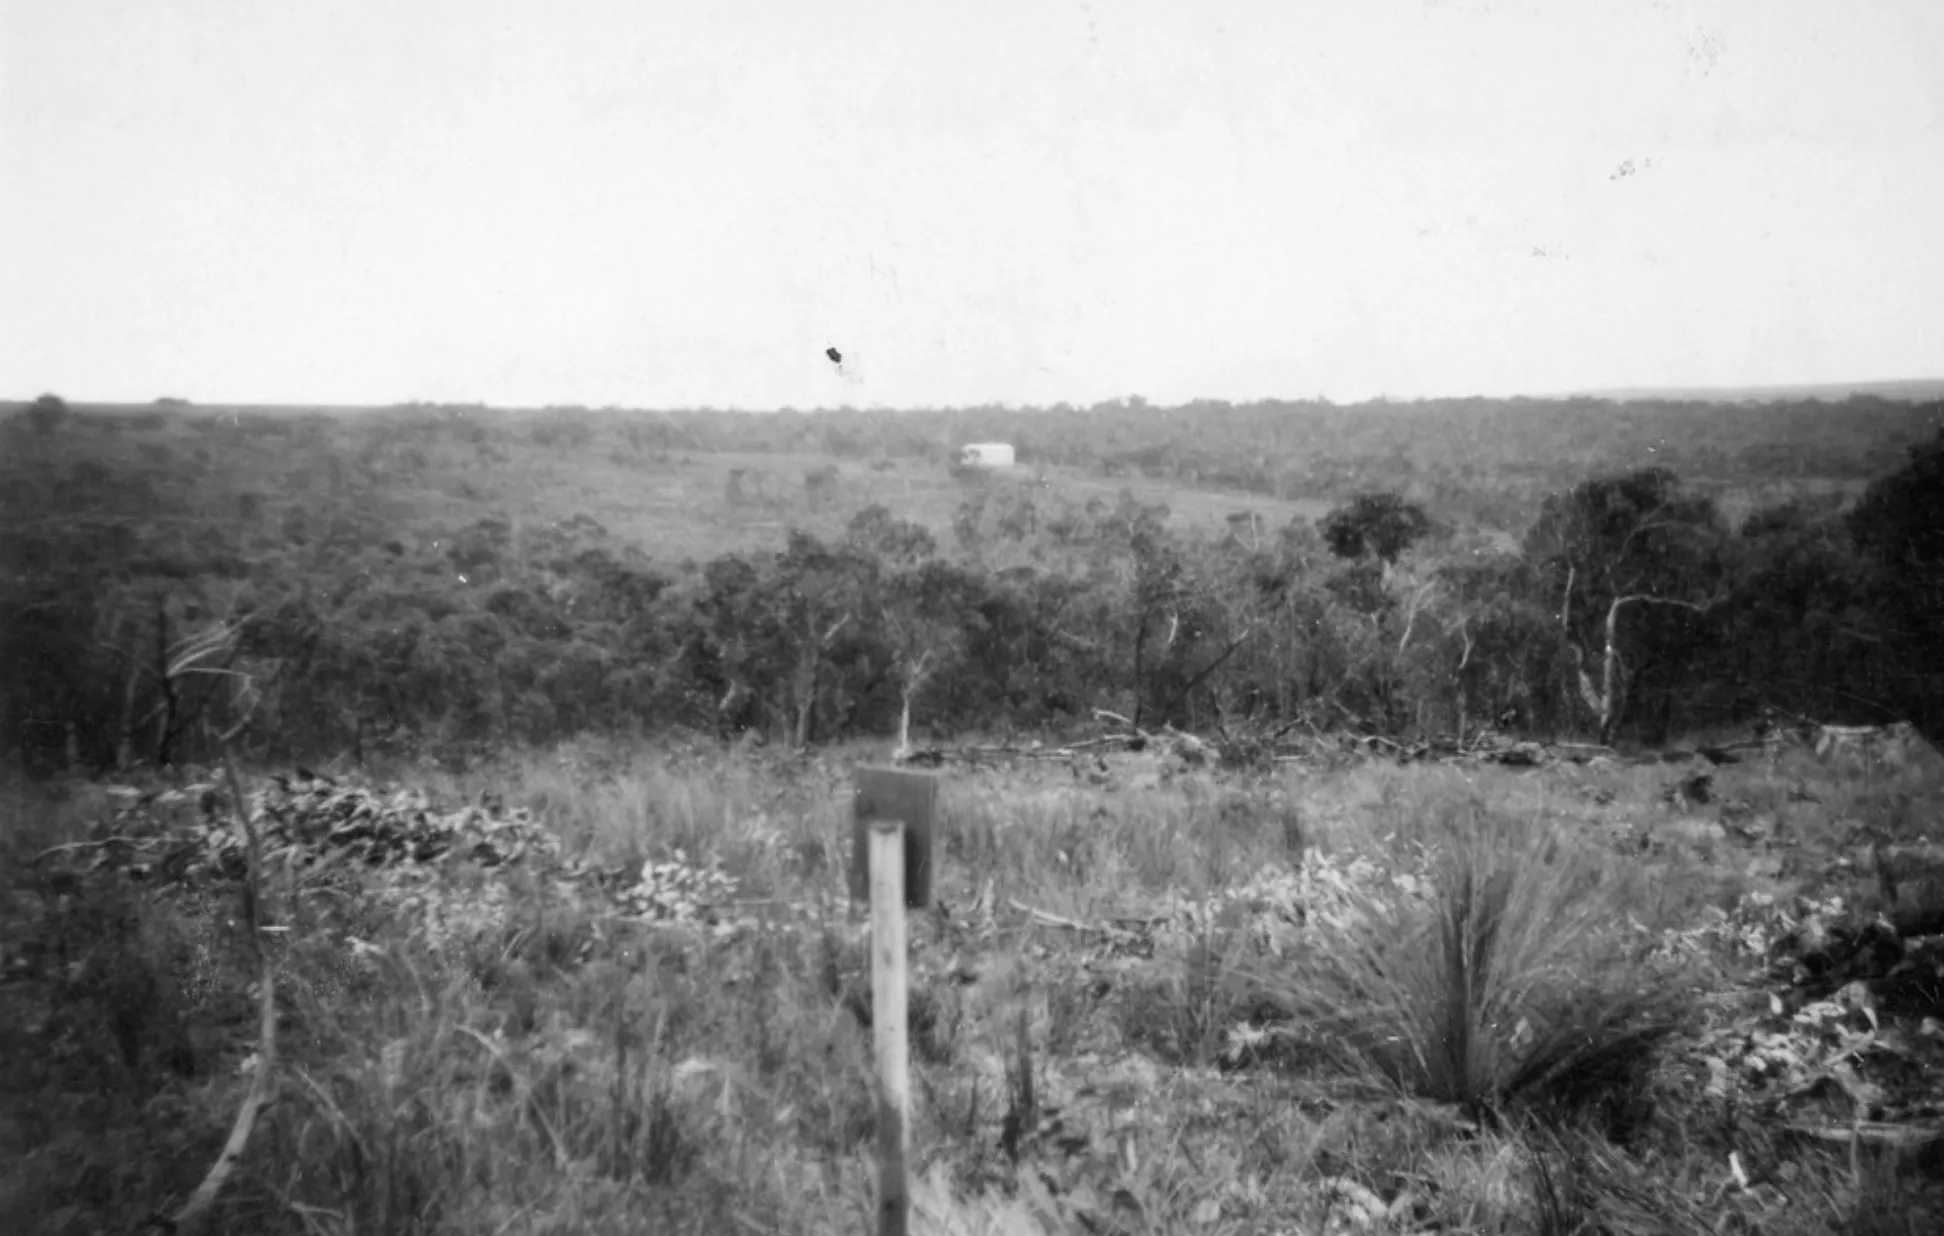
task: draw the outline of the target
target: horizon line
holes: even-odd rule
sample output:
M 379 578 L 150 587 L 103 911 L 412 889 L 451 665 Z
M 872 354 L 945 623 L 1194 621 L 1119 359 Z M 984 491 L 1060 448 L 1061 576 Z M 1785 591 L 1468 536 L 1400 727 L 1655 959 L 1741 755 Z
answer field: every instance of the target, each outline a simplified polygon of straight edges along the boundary
M 514 413 L 581 412 L 670 414 L 681 413 L 756 415 L 851 413 L 937 414 L 994 410 L 1016 413 L 1142 408 L 1155 411 L 1184 410 L 1203 404 L 1238 409 L 1276 403 L 1345 409 L 1482 401 L 1565 401 L 1587 399 L 1621 403 L 1659 398 L 1687 402 L 1769 402 L 1790 398 L 1821 401 L 1825 395 L 1843 399 L 1865 396 L 1922 404 L 1944 398 L 1944 376 L 1799 383 L 1607 386 L 1532 393 L 1394 396 L 1381 393 L 1349 402 L 1322 395 L 1260 396 L 1244 400 L 1201 395 L 1178 403 L 1156 403 L 1135 392 L 1082 404 L 1062 399 L 1051 403 L 866 404 L 753 406 L 697 404 L 650 406 L 613 403 L 498 403 L 482 400 L 408 398 L 369 403 L 340 403 L 310 400 L 198 400 L 168 395 L 142 401 L 71 398 L 50 391 L 31 398 L 0 399 L 0 407 L 25 407 L 48 394 L 56 394 L 69 408 L 183 410 L 228 408 L 327 411 L 392 411 L 416 408 L 455 408 Z M 1898 396 L 1885 395 L 1883 391 L 1923 387 Z

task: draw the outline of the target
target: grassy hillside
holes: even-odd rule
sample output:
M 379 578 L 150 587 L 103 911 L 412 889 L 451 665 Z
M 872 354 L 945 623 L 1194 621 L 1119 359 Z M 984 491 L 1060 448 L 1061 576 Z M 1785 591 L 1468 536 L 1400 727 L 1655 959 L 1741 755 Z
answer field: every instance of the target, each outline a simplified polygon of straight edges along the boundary
M 1854 847 L 1911 845 L 1941 799 L 1936 757 L 1864 775 L 1799 752 L 1719 770 L 1705 803 L 1676 790 L 1687 770 L 1609 762 L 1537 770 L 1352 764 L 1219 774 L 1164 753 L 954 769 L 943 776 L 936 908 L 912 922 L 915 1231 L 979 1234 L 1348 1231 L 1699 1233 L 1935 1230 L 1940 1053 L 1934 945 L 1894 972 L 1855 948 L 1887 896 Z M 804 759 L 757 752 L 585 742 L 507 757 L 459 778 L 403 768 L 405 798 L 382 781 L 249 783 L 269 862 L 263 905 L 279 1015 L 269 1102 L 211 1215 L 213 1232 L 835 1233 L 868 1230 L 874 1200 L 871 1005 L 864 925 L 845 901 L 850 750 Z M 0 847 L 20 878 L 0 895 L 6 954 L 0 958 L 0 1224 L 26 1235 L 130 1230 L 152 1209 L 172 1214 L 210 1165 L 257 1065 L 250 937 L 237 915 L 237 869 L 195 856 L 239 853 L 221 778 L 210 784 L 71 787 L 64 802 L 15 787 L 0 797 Z M 537 826 L 552 844 L 488 867 L 458 852 L 414 866 L 345 861 L 332 847 L 427 833 L 428 819 L 507 841 Z M 363 829 L 329 842 L 319 826 L 355 811 Z

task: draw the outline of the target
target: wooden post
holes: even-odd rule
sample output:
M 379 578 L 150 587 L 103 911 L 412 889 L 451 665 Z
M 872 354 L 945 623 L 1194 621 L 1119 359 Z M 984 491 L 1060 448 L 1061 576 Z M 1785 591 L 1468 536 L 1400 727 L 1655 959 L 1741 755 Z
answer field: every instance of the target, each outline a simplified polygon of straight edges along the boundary
M 869 858 L 872 947 L 872 1021 L 878 1085 L 878 1145 L 879 1163 L 878 1236 L 907 1236 L 909 1201 L 907 1174 L 909 1103 L 907 1022 L 908 1005 L 904 825 L 896 819 L 869 822 Z
M 901 769 L 861 768 L 856 772 L 850 888 L 853 898 L 867 898 L 871 917 L 872 1021 L 878 1089 L 879 1198 L 877 1236 L 907 1236 L 909 1207 L 908 951 L 906 909 L 924 909 L 930 901 L 932 836 L 938 784 L 936 777 Z

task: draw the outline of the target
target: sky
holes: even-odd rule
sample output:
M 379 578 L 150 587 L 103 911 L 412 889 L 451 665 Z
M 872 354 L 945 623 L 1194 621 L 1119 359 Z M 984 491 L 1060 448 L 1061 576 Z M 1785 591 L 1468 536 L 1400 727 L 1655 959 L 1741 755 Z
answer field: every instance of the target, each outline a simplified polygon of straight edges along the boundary
M 1500 395 L 1633 386 L 1756 385 L 1944 376 L 1944 4 L 1930 0 L 1009 0 L 714 0 L 0 0 L 0 398 L 327 404 L 431 401 L 732 408 L 1087 404 L 1137 393 L 1151 401 Z

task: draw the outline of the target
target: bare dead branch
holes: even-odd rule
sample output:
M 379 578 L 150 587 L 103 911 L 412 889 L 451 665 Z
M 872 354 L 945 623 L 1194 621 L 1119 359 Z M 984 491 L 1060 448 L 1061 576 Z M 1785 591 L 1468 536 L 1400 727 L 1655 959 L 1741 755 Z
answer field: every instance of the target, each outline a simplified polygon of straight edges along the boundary
M 1066 918 L 1043 911 L 1014 899 L 1009 899 L 1009 904 L 1014 910 L 1026 914 L 1035 921 L 1044 925 L 1079 931 L 1096 933 L 1125 938 L 1132 937 L 1136 934 L 1123 928 L 1102 924 L 1090 924 Z
M 1415 592 L 1408 606 L 1405 626 L 1399 641 L 1396 655 L 1402 658 L 1414 629 L 1416 619 L 1423 610 L 1427 599 L 1437 587 L 1433 580 L 1424 584 Z
M 261 936 L 261 853 L 258 835 L 251 819 L 232 755 L 225 749 L 224 763 L 234 811 L 244 830 L 249 861 L 246 887 L 250 897 L 246 917 L 259 968 L 259 1039 L 255 1072 L 224 1148 L 195 1192 L 167 1225 L 178 1236 L 193 1236 L 202 1230 L 210 1216 L 211 1209 L 245 1151 L 255 1123 L 269 1095 L 275 1061 L 276 1039 L 276 1016 L 273 969 Z

